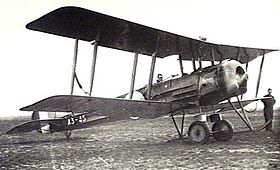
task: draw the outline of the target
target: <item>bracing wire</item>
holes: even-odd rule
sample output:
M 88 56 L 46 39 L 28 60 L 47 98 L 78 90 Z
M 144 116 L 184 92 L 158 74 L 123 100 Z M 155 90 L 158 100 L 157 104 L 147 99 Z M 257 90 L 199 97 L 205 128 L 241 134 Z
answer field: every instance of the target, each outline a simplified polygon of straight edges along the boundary
M 77 76 L 76 72 L 75 71 L 75 75 L 74 75 L 77 83 L 79 87 L 85 94 L 89 95 L 89 93 L 84 90 Z

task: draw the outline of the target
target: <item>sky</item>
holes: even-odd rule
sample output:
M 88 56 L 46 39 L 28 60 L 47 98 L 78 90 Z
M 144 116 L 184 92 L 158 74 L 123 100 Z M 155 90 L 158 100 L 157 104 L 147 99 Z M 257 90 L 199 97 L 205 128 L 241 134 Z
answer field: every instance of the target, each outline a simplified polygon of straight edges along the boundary
M 276 0 L 176 0 L 169 1 L 159 0 L 70 0 L 50 0 L 46 1 L 30 0 L 0 0 L 0 18 L 1 22 L 0 33 L 0 59 L 0 74 L 1 78 L 0 89 L 0 116 L 13 116 L 31 114 L 27 112 L 20 112 L 20 108 L 50 96 L 64 94 L 70 94 L 70 90 L 74 45 L 73 39 L 32 31 L 25 28 L 26 24 L 57 8 L 64 6 L 76 6 L 81 7 L 166 31 L 196 39 L 200 36 L 207 37 L 207 42 L 230 45 L 259 48 L 280 49 L 280 1 Z M 115 97 L 129 91 L 131 74 L 134 54 L 106 48 L 98 47 L 97 65 L 93 90 L 93 96 L 106 97 Z M 266 56 L 262 76 L 259 97 L 263 96 L 269 87 L 273 89 L 273 93 L 280 106 L 280 81 L 277 75 L 280 71 L 280 52 L 274 52 Z M 80 41 L 78 54 L 77 75 L 85 91 L 89 91 L 91 65 L 93 46 L 87 42 Z M 165 77 L 180 73 L 176 55 L 165 59 L 157 59 L 155 74 L 160 73 Z M 151 57 L 140 55 L 138 63 L 136 79 L 136 89 L 146 85 L 148 81 Z M 254 98 L 260 61 L 260 57 L 250 63 L 249 68 L 249 78 L 248 91 L 244 98 Z M 85 95 L 83 91 L 75 85 L 74 95 Z M 190 72 L 192 68 L 191 63 L 185 63 L 185 72 Z

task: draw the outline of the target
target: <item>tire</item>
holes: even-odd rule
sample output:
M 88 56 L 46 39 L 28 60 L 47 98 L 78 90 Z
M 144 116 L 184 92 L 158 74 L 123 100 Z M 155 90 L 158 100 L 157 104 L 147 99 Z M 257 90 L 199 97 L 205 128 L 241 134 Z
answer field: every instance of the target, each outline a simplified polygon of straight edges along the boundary
M 220 120 L 222 121 L 218 121 L 213 124 L 212 128 L 213 136 L 216 141 L 221 141 L 225 142 L 231 140 L 233 136 L 233 130 L 232 126 L 229 122 L 225 120 Z
M 210 131 L 207 125 L 206 124 L 206 123 L 200 121 L 196 121 L 192 123 L 191 124 L 188 131 L 188 136 L 194 144 L 195 143 L 200 144 L 204 144 L 208 142 L 210 137 Z

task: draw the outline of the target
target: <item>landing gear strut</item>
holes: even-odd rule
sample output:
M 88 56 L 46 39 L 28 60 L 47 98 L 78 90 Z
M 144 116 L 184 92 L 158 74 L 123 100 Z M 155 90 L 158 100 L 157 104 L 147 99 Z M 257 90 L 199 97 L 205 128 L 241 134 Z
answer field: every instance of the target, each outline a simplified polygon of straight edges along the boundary
M 204 115 L 200 115 L 195 117 L 196 121 L 192 122 L 189 127 L 188 132 L 187 131 L 188 136 L 193 143 L 202 144 L 204 144 L 208 142 L 211 136 L 217 141 L 220 141 L 225 142 L 231 140 L 233 136 L 233 128 L 231 124 L 226 120 L 222 120 L 221 115 L 216 113 L 208 116 Z M 176 129 L 179 136 L 179 138 L 183 138 L 184 134 L 183 135 L 184 123 L 185 116 L 183 113 L 181 125 L 181 131 L 179 128 L 172 114 L 171 117 Z M 213 123 L 212 128 L 210 131 L 208 124 Z

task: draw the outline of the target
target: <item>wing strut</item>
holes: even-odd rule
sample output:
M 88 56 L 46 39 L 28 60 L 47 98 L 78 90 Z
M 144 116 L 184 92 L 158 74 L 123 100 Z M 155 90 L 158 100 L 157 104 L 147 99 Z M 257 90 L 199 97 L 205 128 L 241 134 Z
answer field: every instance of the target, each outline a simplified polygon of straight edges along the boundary
M 98 42 L 96 39 L 96 41 L 92 43 L 94 45 L 93 54 L 92 64 L 91 73 L 90 89 L 89 96 L 93 95 L 92 94 L 93 84 L 95 72 L 96 62 L 97 56 Z
M 257 83 L 256 92 L 255 97 L 256 99 L 258 94 L 260 83 L 262 72 L 265 55 L 265 52 L 263 52 L 262 61 L 261 61 L 259 73 Z
M 136 72 L 138 60 L 138 53 L 135 53 L 134 58 L 133 67 L 132 71 L 131 84 L 130 88 L 129 99 L 132 99 L 133 95 L 134 88 L 135 82 Z
M 199 67 L 200 72 L 201 71 L 203 66 L 202 65 L 201 56 L 198 55 Z
M 147 98 L 150 99 L 151 95 L 151 91 L 153 79 L 154 72 L 156 60 L 156 53 L 154 53 L 152 57 L 151 68 L 150 69 L 150 73 L 148 85 L 148 94 Z
M 147 98 L 150 99 L 151 95 L 151 91 L 153 79 L 154 72 L 155 68 L 156 58 L 159 46 L 160 38 L 161 37 L 158 37 L 155 51 L 152 55 L 152 60 L 150 69 L 150 73 L 148 85 L 148 94 Z
M 192 56 L 192 59 L 193 71 L 197 70 L 196 69 L 196 62 L 194 56 Z
M 72 75 L 71 86 L 71 90 L 70 94 L 72 95 L 73 94 L 74 86 L 75 77 L 76 69 L 77 60 L 78 50 L 78 44 L 79 40 L 78 37 L 75 41 L 74 52 L 73 62 L 72 71 Z
M 256 89 L 255 98 L 257 98 L 259 90 L 259 89 L 261 78 L 263 66 L 265 55 L 265 51 L 263 54 L 262 61 L 261 61 L 259 73 L 257 83 Z M 255 112 L 257 110 L 258 104 L 256 101 L 255 108 L 253 111 L 247 111 L 246 109 L 246 112 Z M 247 61 L 246 68 L 246 72 L 248 69 L 248 63 Z M 241 100 L 243 97 L 243 95 L 241 95 Z M 243 109 L 245 110 L 244 107 Z
M 180 69 L 182 76 L 184 74 L 184 70 L 183 66 L 182 57 L 180 54 L 178 59 L 179 61 Z
M 214 63 L 215 61 L 215 53 L 213 48 L 211 44 L 211 53 L 212 61 L 211 62 L 212 66 L 216 64 Z

